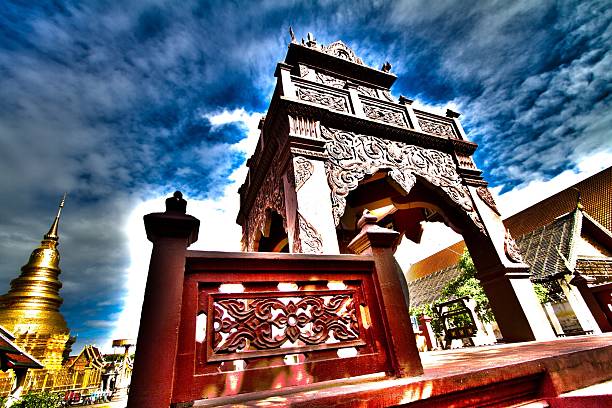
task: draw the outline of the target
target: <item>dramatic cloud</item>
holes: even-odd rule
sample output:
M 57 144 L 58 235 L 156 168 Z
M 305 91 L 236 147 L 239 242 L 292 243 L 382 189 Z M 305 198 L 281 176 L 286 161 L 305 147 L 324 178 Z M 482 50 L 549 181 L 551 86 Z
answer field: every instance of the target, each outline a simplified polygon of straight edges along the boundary
M 75 349 L 90 341 L 106 347 L 110 336 L 124 337 L 120 328 L 134 326 L 122 309 L 137 311 L 149 251 L 140 219 L 145 212 L 162 210 L 164 196 L 179 188 L 187 195 L 190 211 L 206 222 L 201 231 L 200 248 L 237 249 L 239 228 L 233 226 L 238 204 L 236 191 L 244 176 L 243 163 L 257 140 L 257 122 L 265 110 L 275 85 L 274 64 L 284 58 L 290 24 L 300 37 L 312 30 L 322 44 L 342 38 L 372 67 L 390 61 L 399 80 L 391 91 L 417 99 L 422 104 L 453 107 L 463 113 L 462 119 L 470 138 L 481 145 L 475 158 L 493 187 L 504 193 L 584 170 L 592 171 L 612 165 L 611 53 L 612 11 L 606 1 L 562 2 L 441 1 L 353 2 L 253 2 L 131 0 L 119 2 L 59 1 L 44 5 L 4 2 L 0 8 L 0 182 L 3 195 L 0 222 L 0 292 L 5 290 L 49 226 L 61 193 L 69 192 L 61 228 L 63 312 L 79 340 Z M 114 332 L 112 321 L 122 322 Z

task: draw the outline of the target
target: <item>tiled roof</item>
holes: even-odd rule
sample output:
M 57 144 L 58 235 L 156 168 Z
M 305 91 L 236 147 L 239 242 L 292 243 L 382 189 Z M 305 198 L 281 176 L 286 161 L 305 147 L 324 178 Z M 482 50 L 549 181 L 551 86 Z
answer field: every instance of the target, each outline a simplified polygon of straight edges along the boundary
M 0 369 L 5 370 L 9 368 L 42 368 L 43 366 L 36 359 L 26 352 L 20 349 L 17 345 L 13 343 L 14 338 L 13 334 L 7 331 L 4 327 L 0 326 L 0 354 L 2 354 L 0 361 Z
M 581 204 L 586 212 L 608 230 L 612 232 L 612 166 L 564 190 L 545 199 L 522 211 L 504 220 L 504 224 L 509 228 L 513 236 L 518 237 L 550 223 L 558 217 L 572 211 L 576 206 L 578 189 L 581 195 Z
M 457 265 L 455 264 L 451 266 L 437 271 L 433 273 L 408 283 L 410 302 L 410 307 L 417 307 L 423 304 L 427 304 L 432 303 L 438 299 L 441 295 L 441 291 L 448 282 L 458 277 L 461 273 Z
M 433 271 L 440 270 L 455 264 L 459 261 L 459 259 L 465 248 L 465 244 L 464 241 L 460 241 L 414 264 L 408 272 L 406 277 L 409 282 L 428 275 Z
M 548 224 L 526 234 L 519 238 L 517 242 L 526 263 L 531 266 L 532 279 L 535 281 L 550 279 L 551 277 L 560 276 L 571 272 L 568 265 L 573 238 L 575 221 L 575 213 L 573 212 L 561 217 Z
M 612 280 L 612 257 L 578 257 L 576 264 L 576 271 L 583 275 L 594 278 L 593 284 L 600 284 Z

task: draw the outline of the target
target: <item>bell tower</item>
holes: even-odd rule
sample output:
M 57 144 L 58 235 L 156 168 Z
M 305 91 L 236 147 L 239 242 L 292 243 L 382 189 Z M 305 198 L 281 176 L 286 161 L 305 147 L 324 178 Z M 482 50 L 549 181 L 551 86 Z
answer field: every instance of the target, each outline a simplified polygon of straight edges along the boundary
M 450 110 L 443 116 L 413 108 L 411 100 L 405 97 L 395 100 L 389 91 L 396 78 L 387 62 L 379 69 L 368 67 L 342 40 L 323 46 L 309 33 L 306 41 L 297 42 L 293 36 L 284 62 L 279 63 L 276 70 L 277 84 L 266 116 L 260 123 L 261 134 L 254 155 L 247 161 L 248 175 L 240 190 L 240 208 L 237 221 L 243 228 L 242 244 L 245 251 L 280 251 L 296 253 L 333 254 L 349 252 L 348 243 L 360 232 L 356 223 L 365 209 L 375 216 L 379 225 L 394 229 L 413 241 L 420 242 L 421 221 L 441 221 L 463 236 L 470 252 L 504 338 L 510 341 L 549 339 L 555 337 L 529 281 L 529 267 L 523 261 L 514 241 L 504 226 L 489 190 L 472 158 L 477 145 L 468 140 L 456 113 Z

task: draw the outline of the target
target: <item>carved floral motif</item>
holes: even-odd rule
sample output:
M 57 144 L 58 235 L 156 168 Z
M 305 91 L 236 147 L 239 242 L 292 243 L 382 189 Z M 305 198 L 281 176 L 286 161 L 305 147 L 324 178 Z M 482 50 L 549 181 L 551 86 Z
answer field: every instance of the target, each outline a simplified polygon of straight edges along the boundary
M 296 192 L 302 187 L 314 172 L 314 166 L 312 162 L 301 156 L 297 156 L 294 160 L 295 190 Z
M 353 50 L 341 41 L 337 41 L 326 46 L 321 46 L 321 51 L 328 54 L 360 65 L 364 65 L 363 61 L 358 57 L 356 55 Z
M 493 197 L 488 189 L 489 188 L 483 187 L 485 186 L 481 186 L 476 189 L 476 191 L 478 195 L 482 200 L 484 202 L 497 214 L 500 215 L 500 213 L 497 208 L 494 200 Z
M 309 68 L 307 66 L 303 65 L 300 64 L 299 67 L 300 73 L 300 77 L 305 77 L 309 72 Z
M 299 232 L 300 252 L 303 253 L 319 254 L 323 253 L 323 249 L 322 238 L 315 228 L 306 220 L 302 214 L 298 212 L 296 221 L 297 225 L 296 228 Z
M 457 172 L 452 157 L 447 153 L 371 136 L 367 136 L 321 126 L 322 137 L 327 140 L 326 148 L 329 158 L 325 163 L 329 186 L 332 192 L 332 204 L 334 221 L 337 226 L 346 207 L 346 197 L 349 192 L 357 188 L 359 181 L 381 169 L 388 169 L 390 177 L 398 183 L 406 192 L 410 191 L 416 182 L 416 175 L 424 178 L 434 185 L 439 187 L 466 213 L 481 232 L 486 235 L 482 222 L 474 207 L 468 191 Z
M 360 85 L 358 86 L 357 87 L 357 91 L 359 94 L 374 98 L 379 98 L 375 89 Z
M 511 261 L 518 263 L 523 263 L 524 261 L 521 254 L 519 249 L 515 241 L 512 237 L 508 228 L 506 231 L 504 243 L 504 249 L 507 256 Z
M 451 124 L 430 120 L 426 118 L 421 117 L 417 117 L 420 126 L 423 131 L 429 133 L 441 136 L 456 138 L 455 132 Z
M 343 89 L 346 83 L 346 81 L 340 79 L 332 76 L 321 73 L 322 72 L 317 72 L 315 78 L 316 78 L 316 82 L 326 85 L 341 89 Z
M 298 291 L 290 298 L 251 298 L 215 300 L 213 323 L 214 331 L 213 348 L 216 353 L 241 352 L 255 350 L 266 350 L 279 348 L 287 341 L 301 345 L 322 345 L 332 336 L 340 342 L 355 340 L 359 339 L 359 326 L 352 293 L 340 294 L 303 295 Z
M 322 92 L 311 89 L 298 88 L 297 93 L 299 99 L 304 101 L 311 102 L 329 107 L 329 108 L 337 111 L 348 112 L 348 107 L 346 99 L 344 97 Z
M 363 104 L 363 109 L 366 116 L 371 119 L 385 122 L 406 128 L 407 126 L 404 116 L 401 112 L 373 105 L 367 104 Z

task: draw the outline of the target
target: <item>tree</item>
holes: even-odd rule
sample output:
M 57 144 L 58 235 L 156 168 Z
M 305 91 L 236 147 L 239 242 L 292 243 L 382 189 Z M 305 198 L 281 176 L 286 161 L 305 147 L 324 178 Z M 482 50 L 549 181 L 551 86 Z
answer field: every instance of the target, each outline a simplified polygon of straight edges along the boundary
M 25 395 L 20 399 L 16 402 L 11 405 L 10 408 L 58 408 L 62 407 L 63 399 L 60 394 L 47 392 L 40 393 L 29 393 Z
M 476 277 L 476 270 L 470 255 L 466 248 L 461 256 L 457 265 L 460 271 L 460 275 L 447 283 L 443 288 L 441 292 L 441 296 L 437 299 L 436 303 L 444 302 L 448 300 L 455 299 L 460 297 L 467 296 L 474 300 L 476 304 L 475 311 L 479 319 L 483 322 L 490 322 L 494 321 L 494 317 L 489 305 L 489 301 L 484 292 L 484 290 Z M 437 334 L 441 336 L 443 329 L 442 324 L 432 304 L 426 304 L 410 310 L 410 313 L 415 316 L 419 316 L 425 314 L 432 317 L 432 327 Z

